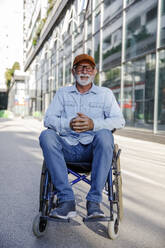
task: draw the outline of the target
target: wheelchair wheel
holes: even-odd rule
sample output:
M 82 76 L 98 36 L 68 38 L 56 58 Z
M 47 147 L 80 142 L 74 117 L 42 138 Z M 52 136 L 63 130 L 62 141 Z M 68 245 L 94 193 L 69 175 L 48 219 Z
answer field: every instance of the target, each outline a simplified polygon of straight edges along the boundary
M 34 219 L 32 228 L 33 232 L 36 237 L 40 237 L 44 235 L 46 233 L 47 229 L 47 220 L 44 219 L 41 215 L 41 213 L 39 213 Z
M 120 221 L 122 220 L 123 216 L 123 211 L 122 192 L 122 181 L 120 165 L 120 151 L 121 151 L 118 147 L 118 145 L 115 145 L 114 150 L 114 154 L 112 164 L 112 189 L 111 194 L 113 194 L 113 199 L 114 200 L 110 201 L 110 205 L 111 219 L 108 223 L 108 234 L 110 239 L 115 239 L 118 237 L 119 233 L 120 225 Z
M 109 238 L 113 240 L 117 238 L 119 234 L 119 223 L 118 218 L 116 213 L 114 213 L 113 218 L 114 216 L 113 221 L 109 221 L 108 224 L 108 232 Z
M 118 203 L 117 206 L 118 204 L 118 212 L 120 221 L 122 220 L 123 216 L 123 205 L 122 188 L 122 180 L 120 164 L 120 151 L 117 144 L 115 144 L 116 163 L 114 164 L 116 164 L 115 168 L 116 172 L 114 178 L 114 183 L 116 194 L 116 199 Z
M 53 184 L 52 184 L 50 176 L 46 168 L 46 165 L 44 160 L 43 164 L 41 176 L 40 185 L 40 190 L 39 201 L 40 203 L 39 212 L 42 212 L 42 216 L 48 216 L 51 210 L 51 208 L 53 205 L 53 201 L 54 197 L 53 192 Z M 46 184 L 46 180 L 48 180 L 48 181 Z

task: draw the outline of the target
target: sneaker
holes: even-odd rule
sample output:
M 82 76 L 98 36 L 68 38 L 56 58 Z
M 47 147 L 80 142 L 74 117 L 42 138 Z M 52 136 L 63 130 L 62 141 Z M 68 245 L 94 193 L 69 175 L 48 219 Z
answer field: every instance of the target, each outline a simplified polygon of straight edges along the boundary
M 70 201 L 67 201 L 59 203 L 57 208 L 53 211 L 51 212 L 49 216 L 53 218 L 57 218 L 66 219 L 76 217 L 77 213 L 76 215 L 76 205 L 74 200 Z
M 104 212 L 100 209 L 100 204 L 96 202 L 88 201 L 87 202 L 86 206 L 87 208 L 87 214 L 88 218 L 94 218 L 105 217 L 105 216 Z

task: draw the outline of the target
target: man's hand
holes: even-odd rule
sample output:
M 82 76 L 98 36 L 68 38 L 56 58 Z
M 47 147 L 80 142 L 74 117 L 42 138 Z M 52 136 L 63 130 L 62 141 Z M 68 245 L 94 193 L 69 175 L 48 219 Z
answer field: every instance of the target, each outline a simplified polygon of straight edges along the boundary
M 73 131 L 80 133 L 78 132 L 83 132 L 91 130 L 93 130 L 94 126 L 93 120 L 91 119 L 87 116 L 81 113 L 77 113 L 78 116 L 77 117 L 72 119 L 70 122 L 70 126 L 72 130 L 75 130 Z

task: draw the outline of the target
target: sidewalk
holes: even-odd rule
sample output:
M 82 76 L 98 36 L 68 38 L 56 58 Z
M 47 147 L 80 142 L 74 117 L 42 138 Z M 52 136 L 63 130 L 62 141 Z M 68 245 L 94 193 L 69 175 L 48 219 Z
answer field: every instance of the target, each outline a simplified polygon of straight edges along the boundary
M 148 141 L 162 144 L 165 144 L 165 133 L 157 134 L 153 134 L 153 132 L 149 130 L 140 129 L 134 128 L 125 127 L 124 129 L 118 130 L 117 130 L 115 134 L 121 136 L 127 137 L 130 138 L 134 138 L 140 140 Z

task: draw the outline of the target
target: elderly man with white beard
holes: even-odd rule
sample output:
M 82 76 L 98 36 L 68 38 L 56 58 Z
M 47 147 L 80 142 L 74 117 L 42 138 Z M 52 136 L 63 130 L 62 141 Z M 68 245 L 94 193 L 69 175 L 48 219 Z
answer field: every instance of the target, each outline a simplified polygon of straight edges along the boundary
M 123 128 L 125 124 L 124 119 L 118 104 L 111 90 L 107 88 L 96 86 L 94 80 L 97 71 L 95 62 L 93 58 L 87 54 L 81 54 L 75 57 L 73 64 L 72 72 L 75 79 L 75 85 L 62 87 L 56 92 L 53 100 L 46 113 L 44 121 L 44 125 L 48 128 L 42 132 L 39 138 L 45 161 L 57 194 L 59 204 L 57 208 L 50 213 L 51 217 L 66 219 L 71 218 L 76 216 L 76 204 L 73 190 L 69 183 L 68 179 L 67 162 L 92 162 L 91 175 L 91 186 L 86 198 L 87 214 L 88 218 L 104 217 L 104 213 L 100 208 L 100 204 L 102 200 L 102 193 L 110 168 L 112 162 L 114 142 L 112 132 L 113 129 Z

